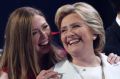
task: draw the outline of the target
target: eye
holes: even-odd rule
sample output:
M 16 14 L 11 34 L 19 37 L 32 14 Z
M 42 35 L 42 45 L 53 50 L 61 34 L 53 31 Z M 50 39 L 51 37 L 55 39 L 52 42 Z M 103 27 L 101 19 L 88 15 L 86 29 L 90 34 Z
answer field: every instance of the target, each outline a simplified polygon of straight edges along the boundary
M 40 32 L 37 30 L 33 31 L 32 34 L 33 36 L 37 34 L 38 33 Z
M 33 37 L 36 33 L 37 35 L 37 32 L 32 32 Z
M 45 29 L 50 25 L 45 25 L 41 28 Z
M 61 29 L 60 32 L 63 33 L 67 30 L 64 29 Z
M 80 25 L 73 25 L 72 28 L 76 28 L 81 26 Z

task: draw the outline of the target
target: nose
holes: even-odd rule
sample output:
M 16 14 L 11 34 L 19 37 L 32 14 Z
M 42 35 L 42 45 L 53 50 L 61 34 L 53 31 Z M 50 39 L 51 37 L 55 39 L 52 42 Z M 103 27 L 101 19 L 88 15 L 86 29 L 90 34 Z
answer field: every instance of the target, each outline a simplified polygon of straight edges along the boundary
M 69 35 L 73 35 L 74 33 L 73 29 L 72 28 L 68 28 L 67 33 Z
M 70 38 L 75 35 L 74 31 L 72 29 L 68 29 L 66 33 L 67 38 Z
M 41 31 L 40 34 L 40 39 L 48 39 L 48 36 L 46 31 Z

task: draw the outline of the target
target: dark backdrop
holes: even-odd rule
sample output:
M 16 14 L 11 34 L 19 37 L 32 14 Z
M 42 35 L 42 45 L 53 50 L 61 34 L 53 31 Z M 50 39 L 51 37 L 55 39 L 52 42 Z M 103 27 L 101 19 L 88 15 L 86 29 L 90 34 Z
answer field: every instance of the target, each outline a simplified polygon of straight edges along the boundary
M 4 43 L 4 31 L 9 15 L 13 10 L 19 7 L 24 6 L 30 6 L 34 7 L 43 11 L 43 12 L 46 16 L 47 20 L 51 27 L 52 31 L 57 31 L 57 28 L 55 27 L 54 20 L 54 16 L 57 9 L 59 7 L 64 4 L 72 3 L 82 1 L 87 2 L 94 6 L 99 12 L 102 18 L 104 23 L 105 29 L 109 26 L 110 26 L 115 17 L 115 13 L 107 0 L 3 0 L 5 1 L 1 1 L 0 4 L 0 48 L 2 48 Z M 56 35 L 54 40 L 59 43 L 58 36 L 57 37 Z

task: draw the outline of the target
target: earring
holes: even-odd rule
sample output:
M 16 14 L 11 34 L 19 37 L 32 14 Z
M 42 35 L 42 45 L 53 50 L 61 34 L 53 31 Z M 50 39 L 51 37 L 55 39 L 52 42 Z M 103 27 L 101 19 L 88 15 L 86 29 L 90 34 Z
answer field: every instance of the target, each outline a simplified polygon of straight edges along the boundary
M 94 41 L 97 37 L 95 34 L 93 37 L 93 39 Z

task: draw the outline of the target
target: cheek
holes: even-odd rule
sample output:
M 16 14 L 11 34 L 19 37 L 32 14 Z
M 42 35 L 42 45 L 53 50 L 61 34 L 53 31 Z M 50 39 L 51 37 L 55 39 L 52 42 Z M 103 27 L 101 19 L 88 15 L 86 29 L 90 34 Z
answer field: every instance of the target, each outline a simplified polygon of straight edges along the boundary
M 51 32 L 50 28 L 49 30 L 48 28 L 46 31 L 47 34 L 50 34 Z
M 51 31 L 49 27 L 47 30 L 46 28 L 46 33 L 49 38 L 51 35 Z
M 90 40 L 94 39 L 92 38 L 92 34 L 91 33 L 86 31 L 87 32 L 84 32 L 81 34 L 83 39 L 87 41 Z
M 61 41 L 63 45 L 65 39 L 63 35 L 61 35 Z
M 65 42 L 66 40 L 65 39 L 65 35 L 64 35 L 62 36 L 61 37 L 61 42 L 65 49 L 67 48 L 65 47 L 67 47 Z
M 49 32 L 51 32 L 50 26 L 49 28 L 48 26 L 46 30 Z
M 40 36 L 37 35 L 33 36 L 33 40 L 32 38 L 33 41 L 34 46 L 36 44 L 38 44 L 39 37 Z

